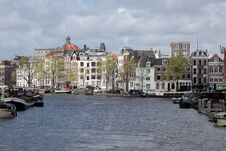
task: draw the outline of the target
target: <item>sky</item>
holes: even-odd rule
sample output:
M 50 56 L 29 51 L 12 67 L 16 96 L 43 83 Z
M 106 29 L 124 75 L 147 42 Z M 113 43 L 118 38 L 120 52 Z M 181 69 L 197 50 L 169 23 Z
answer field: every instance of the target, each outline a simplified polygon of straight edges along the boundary
M 35 49 L 42 48 L 55 48 L 61 46 L 65 43 L 65 38 L 69 35 L 71 38 L 71 43 L 78 45 L 81 49 L 85 43 L 90 48 L 94 48 L 99 47 L 100 43 L 104 42 L 108 51 L 119 54 L 121 48 L 126 46 L 135 49 L 148 49 L 161 50 L 163 54 L 169 54 L 170 48 L 169 46 L 170 42 L 189 41 L 191 44 L 191 50 L 195 50 L 197 41 L 200 49 L 209 50 L 209 52 L 220 53 L 219 46 L 226 46 L 226 0 L 134 0 L 0 0 L 0 60 L 6 59 L 11 60 L 16 55 L 32 55 Z

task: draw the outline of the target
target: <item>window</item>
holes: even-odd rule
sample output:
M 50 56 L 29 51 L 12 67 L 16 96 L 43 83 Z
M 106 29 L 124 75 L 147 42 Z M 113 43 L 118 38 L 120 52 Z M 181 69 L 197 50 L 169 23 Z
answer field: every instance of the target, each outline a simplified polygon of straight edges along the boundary
M 196 60 L 193 60 L 193 65 L 196 66 Z
M 160 75 L 157 75 L 157 80 L 160 80 Z
M 218 78 L 214 78 L 214 82 L 218 82 Z
M 194 77 L 193 80 L 194 84 L 196 84 L 196 77 Z
M 161 68 L 157 68 L 157 71 L 161 71 Z
M 213 67 L 210 67 L 210 73 L 213 73 Z
M 149 81 L 150 79 L 150 77 L 146 77 L 146 80 Z
M 219 78 L 219 82 L 223 82 L 223 79 L 221 78 Z
M 185 75 L 183 73 L 182 78 L 183 79 L 185 79 Z
M 168 64 L 168 61 L 167 60 L 163 60 L 162 63 L 162 65 L 164 65 Z
M 206 69 L 204 69 L 204 74 L 206 74 Z
M 150 84 L 146 84 L 146 90 L 150 90 Z
M 150 69 L 146 69 L 146 73 L 149 74 L 150 73 Z
M 91 79 L 95 79 L 95 75 L 93 75 L 92 74 Z
M 89 76 L 87 76 L 87 80 L 89 80 Z
M 190 79 L 191 77 L 191 75 L 189 74 L 187 74 L 187 78 Z
M 210 82 L 213 82 L 213 78 L 210 78 Z
M 87 67 L 89 67 L 89 63 L 87 63 Z
M 175 89 L 175 85 L 176 84 L 172 83 L 172 87 L 170 88 Z
M 207 64 L 205 59 L 204 61 L 204 65 L 206 65 Z
M 80 66 L 84 66 L 84 62 L 80 62 Z
M 159 89 L 159 83 L 157 81 L 156 85 L 156 89 Z
M 96 62 L 92 62 L 91 65 L 92 67 L 96 66 Z
M 97 79 L 100 80 L 101 79 L 101 75 L 97 75 Z
M 221 67 L 219 67 L 219 72 L 222 73 L 223 72 L 223 68 Z
M 199 84 L 203 83 L 202 82 L 201 78 L 199 78 Z
M 217 73 L 218 72 L 218 68 L 216 66 L 214 69 L 214 73 Z
M 201 60 L 199 60 L 199 65 L 201 65 Z
M 146 67 L 150 67 L 150 62 L 147 62 L 146 65 Z
M 165 89 L 165 83 L 163 81 L 162 85 L 162 89 Z
M 99 62 L 97 62 L 97 66 L 101 66 L 101 63 Z
M 80 79 L 84 79 L 84 77 L 82 76 L 80 76 Z
M 83 73 L 84 71 L 83 67 L 82 69 L 81 67 L 80 72 Z
M 195 67 L 193 73 L 196 74 L 196 69 Z
M 94 68 L 92 68 L 91 71 L 92 73 L 96 73 L 96 69 Z

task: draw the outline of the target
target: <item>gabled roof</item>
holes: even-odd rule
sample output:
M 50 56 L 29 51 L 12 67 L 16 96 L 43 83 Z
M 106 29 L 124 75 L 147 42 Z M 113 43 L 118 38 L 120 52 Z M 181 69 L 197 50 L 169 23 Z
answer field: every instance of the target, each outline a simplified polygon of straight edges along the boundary
M 214 54 L 209 60 L 209 62 L 215 62 L 215 59 L 218 58 L 219 60 L 219 62 L 225 62 L 221 59 L 222 58 L 217 55 L 219 54 Z
M 157 58 L 159 59 L 155 59 L 154 65 L 163 65 L 163 60 L 167 60 L 167 62 L 169 58 Z

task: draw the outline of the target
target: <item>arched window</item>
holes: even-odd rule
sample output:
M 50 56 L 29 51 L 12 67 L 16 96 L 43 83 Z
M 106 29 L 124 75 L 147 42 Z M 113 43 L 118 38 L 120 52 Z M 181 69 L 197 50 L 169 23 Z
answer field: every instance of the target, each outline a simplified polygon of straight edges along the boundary
M 214 69 L 214 73 L 217 73 L 218 71 L 218 67 L 215 67 Z
M 176 84 L 172 83 L 172 89 L 175 89 L 175 85 Z
M 213 73 L 213 67 L 210 67 L 210 73 Z

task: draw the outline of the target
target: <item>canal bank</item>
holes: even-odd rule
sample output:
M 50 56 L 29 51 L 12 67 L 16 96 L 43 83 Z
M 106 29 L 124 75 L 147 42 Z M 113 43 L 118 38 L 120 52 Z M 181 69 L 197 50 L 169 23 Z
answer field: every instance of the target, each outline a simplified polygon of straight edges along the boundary
M 0 121 L 0 131 L 1 135 L 0 139 L 0 143 L 1 150 L 7 151 L 14 150 L 23 150 L 36 151 L 40 150 L 57 151 L 90 151 L 108 150 L 125 151 L 147 151 L 151 150 L 160 151 L 167 150 L 171 151 L 180 150 L 214 150 L 223 151 L 226 147 L 225 143 L 226 139 L 226 130 L 221 128 L 216 128 L 208 121 L 206 116 L 199 114 L 194 110 L 179 109 L 177 105 L 173 104 L 169 99 L 159 98 L 139 98 L 117 97 L 95 96 L 54 95 L 45 95 L 45 108 L 32 108 L 24 112 L 20 112 L 17 119 Z

